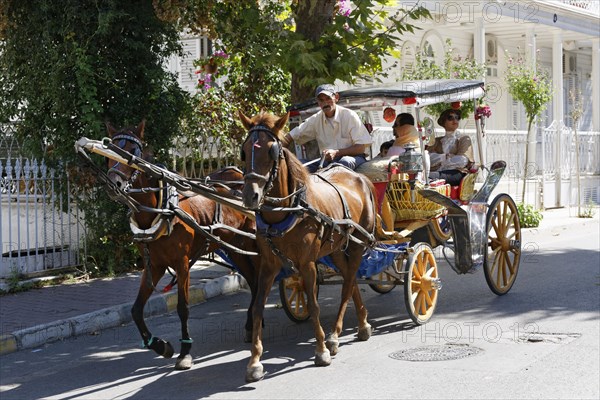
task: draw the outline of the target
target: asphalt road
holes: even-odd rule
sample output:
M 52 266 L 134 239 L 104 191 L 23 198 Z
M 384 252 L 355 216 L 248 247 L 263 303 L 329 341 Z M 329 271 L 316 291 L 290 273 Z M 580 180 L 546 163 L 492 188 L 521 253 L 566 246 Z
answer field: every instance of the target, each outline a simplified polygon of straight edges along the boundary
M 330 367 L 315 367 L 313 363 L 314 345 L 312 325 L 291 323 L 279 307 L 277 290 L 273 290 L 266 318 L 263 364 L 268 373 L 263 381 L 246 385 L 244 378 L 245 368 L 250 353 L 248 344 L 243 343 L 243 321 L 249 293 L 221 296 L 192 308 L 190 326 L 193 338 L 194 367 L 187 371 L 173 371 L 174 359 L 163 359 L 141 348 L 137 330 L 131 324 L 35 349 L 9 354 L 0 358 L 0 396 L 2 400 L 43 398 L 62 399 L 192 399 L 205 398 L 228 399 L 273 399 L 508 398 L 552 399 L 557 398 L 596 399 L 600 397 L 600 228 L 596 219 L 538 230 L 523 230 L 524 253 L 518 278 L 511 292 L 499 298 L 487 288 L 483 273 L 458 276 L 441 260 L 441 276 L 444 282 L 435 316 L 422 328 L 412 325 L 405 310 L 401 287 L 385 295 L 378 295 L 367 286 L 362 288 L 374 334 L 368 342 L 356 342 L 354 309 L 349 307 L 339 353 Z M 180 324 L 175 313 L 148 320 L 153 333 L 177 343 Z M 327 331 L 335 316 L 339 286 L 322 286 L 319 296 L 324 327 Z

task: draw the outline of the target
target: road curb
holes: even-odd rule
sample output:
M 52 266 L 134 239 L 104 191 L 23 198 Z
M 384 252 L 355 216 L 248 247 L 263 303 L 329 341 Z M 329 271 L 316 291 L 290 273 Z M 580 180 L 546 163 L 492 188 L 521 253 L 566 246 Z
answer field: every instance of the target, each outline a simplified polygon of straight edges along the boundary
M 106 308 L 74 317 L 16 331 L 10 334 L 0 336 L 0 355 L 9 354 L 21 350 L 38 347 L 45 344 L 85 334 L 95 334 L 103 329 L 112 328 L 132 321 L 131 312 L 132 302 Z M 224 294 L 233 293 L 248 287 L 244 278 L 236 273 L 209 280 L 196 285 L 190 286 L 189 306 L 205 302 L 211 298 Z M 144 313 L 146 317 L 164 314 L 177 310 L 177 292 L 172 292 L 151 297 L 145 306 Z

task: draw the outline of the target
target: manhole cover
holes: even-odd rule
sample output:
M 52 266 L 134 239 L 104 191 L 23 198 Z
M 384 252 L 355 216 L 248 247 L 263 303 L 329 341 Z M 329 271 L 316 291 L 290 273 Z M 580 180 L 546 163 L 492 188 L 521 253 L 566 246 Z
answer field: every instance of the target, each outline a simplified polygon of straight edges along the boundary
M 423 346 L 415 348 L 398 351 L 390 354 L 389 356 L 394 359 L 408 361 L 440 361 L 460 359 L 478 354 L 483 350 L 479 348 L 467 345 L 451 344 L 439 345 Z

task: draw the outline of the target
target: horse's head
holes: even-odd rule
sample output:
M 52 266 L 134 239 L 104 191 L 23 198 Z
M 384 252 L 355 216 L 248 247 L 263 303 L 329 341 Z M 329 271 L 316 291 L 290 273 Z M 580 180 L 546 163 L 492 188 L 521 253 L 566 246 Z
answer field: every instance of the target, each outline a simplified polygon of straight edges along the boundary
M 143 140 L 145 122 L 144 120 L 135 127 L 123 128 L 119 130 L 115 129 L 110 123 L 106 123 L 108 134 L 113 144 L 118 147 L 138 157 L 142 157 L 144 145 Z M 108 178 L 120 189 L 125 189 L 133 184 L 139 176 L 140 171 L 127 164 L 110 159 L 108 159 Z M 117 194 L 108 192 L 111 198 Z
M 284 156 L 281 142 L 283 129 L 288 120 L 289 114 L 277 117 L 272 114 L 263 112 L 251 118 L 247 117 L 240 110 L 239 114 L 242 123 L 248 131 L 248 135 L 242 146 L 241 157 L 245 165 L 244 186 L 242 194 L 244 206 L 250 209 L 255 210 L 259 208 L 265 196 L 272 186 L 277 176 L 280 159 Z

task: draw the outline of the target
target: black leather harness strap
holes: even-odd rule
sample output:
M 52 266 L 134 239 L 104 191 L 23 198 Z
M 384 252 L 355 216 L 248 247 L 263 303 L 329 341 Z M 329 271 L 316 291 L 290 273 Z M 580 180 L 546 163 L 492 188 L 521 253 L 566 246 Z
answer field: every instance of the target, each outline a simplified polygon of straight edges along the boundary
M 343 219 L 352 219 L 351 213 L 346 200 L 345 198 L 336 186 L 330 182 L 324 177 L 320 174 L 318 173 L 313 174 L 319 177 L 319 178 L 331 186 L 338 194 L 342 203 L 343 207 L 344 215 Z

